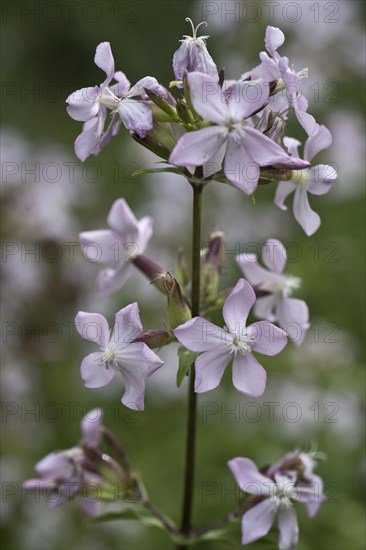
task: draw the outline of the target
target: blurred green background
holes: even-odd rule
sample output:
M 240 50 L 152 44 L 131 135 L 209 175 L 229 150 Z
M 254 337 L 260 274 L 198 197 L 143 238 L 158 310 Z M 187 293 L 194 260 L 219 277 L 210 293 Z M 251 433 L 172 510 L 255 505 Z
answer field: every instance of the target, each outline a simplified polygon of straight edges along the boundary
M 315 160 L 338 165 L 339 182 L 329 195 L 309 199 L 323 221 L 318 233 L 307 239 L 289 212 L 281 212 L 272 204 L 274 187 L 259 188 L 255 205 L 240 192 L 214 183 L 205 190 L 203 239 L 214 229 L 223 229 L 230 254 L 221 288 L 234 284 L 240 275 L 233 255 L 248 242 L 260 247 L 268 237 L 280 238 L 292 253 L 286 270 L 304 281 L 297 295 L 309 304 L 312 326 L 302 347 L 289 346 L 279 357 L 262 359 L 269 374 L 266 394 L 254 403 L 233 390 L 228 371 L 219 390 L 200 396 L 194 524 L 201 527 L 220 518 L 234 508 L 237 496 L 226 461 L 236 456 L 248 456 L 260 466 L 272 462 L 296 446 L 308 450 L 315 445 L 329 457 L 317 467 L 330 497 L 312 521 L 299 506 L 300 550 L 359 550 L 364 547 L 364 427 L 363 422 L 364 352 L 364 152 L 363 85 L 364 64 L 363 3 L 359 1 L 308 2 L 160 1 L 102 2 L 82 1 L 2 2 L 2 228 L 3 248 L 2 277 L 2 335 L 3 353 L 2 384 L 2 521 L 4 550 L 133 549 L 174 548 L 168 538 L 157 530 L 144 528 L 131 521 L 91 526 L 75 502 L 52 511 L 20 491 L 21 481 L 34 476 L 33 465 L 50 450 L 71 447 L 79 440 L 79 422 L 85 412 L 98 405 L 105 409 L 105 423 L 119 437 L 137 470 L 141 472 L 152 500 L 177 521 L 180 516 L 184 445 L 186 387 L 175 388 L 176 347 L 160 351 L 167 365 L 149 380 L 144 413 L 130 413 L 120 404 L 122 385 L 116 382 L 99 390 L 85 390 L 79 375 L 80 359 L 93 348 L 71 331 L 77 310 L 98 311 L 112 320 L 115 312 L 128 303 L 138 300 L 145 329 L 163 327 L 165 300 L 137 272 L 122 291 L 107 298 L 98 296 L 94 284 L 99 267 L 84 260 L 77 244 L 80 230 L 103 228 L 112 201 L 123 196 L 139 216 L 150 214 L 155 218 L 155 233 L 147 254 L 168 269 L 172 269 L 179 244 L 190 254 L 190 187 L 179 176 L 130 176 L 135 168 L 153 166 L 158 159 L 138 147 L 124 131 L 98 156 L 81 165 L 73 153 L 73 142 L 82 127 L 65 113 L 65 98 L 74 90 L 101 82 L 105 77 L 92 62 L 97 44 L 105 39 L 111 43 L 117 68 L 124 71 L 132 83 L 149 74 L 166 86 L 173 77 L 171 59 L 182 35 L 190 32 L 184 17 L 208 21 L 208 47 L 219 67 L 226 67 L 226 78 L 235 78 L 258 63 L 267 24 L 281 27 L 287 37 L 281 53 L 288 56 L 298 70 L 309 66 L 310 76 L 304 84 L 311 114 L 333 131 L 334 145 Z M 303 141 L 305 136 L 291 117 L 286 133 Z M 253 548 L 277 548 L 275 535 L 269 541 L 254 543 Z M 234 547 L 240 548 L 240 524 L 233 525 Z M 211 542 L 196 547 L 218 549 L 228 547 L 223 543 Z M 270 418 L 268 402 L 274 404 L 275 416 Z

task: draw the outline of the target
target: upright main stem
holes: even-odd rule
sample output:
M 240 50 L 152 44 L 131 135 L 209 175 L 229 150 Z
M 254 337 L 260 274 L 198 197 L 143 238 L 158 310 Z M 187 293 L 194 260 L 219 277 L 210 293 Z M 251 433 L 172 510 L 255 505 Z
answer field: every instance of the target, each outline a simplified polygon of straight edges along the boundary
M 194 390 L 195 374 L 195 368 L 192 364 L 190 375 L 188 394 L 188 408 L 187 429 L 186 452 L 184 487 L 184 495 L 181 525 L 181 533 L 185 535 L 189 535 L 191 528 L 191 523 L 193 507 L 194 484 L 195 464 L 196 418 L 196 409 L 197 401 L 196 394 Z M 192 317 L 200 315 L 200 296 L 201 232 L 202 198 L 203 187 L 193 185 L 193 221 L 192 244 Z

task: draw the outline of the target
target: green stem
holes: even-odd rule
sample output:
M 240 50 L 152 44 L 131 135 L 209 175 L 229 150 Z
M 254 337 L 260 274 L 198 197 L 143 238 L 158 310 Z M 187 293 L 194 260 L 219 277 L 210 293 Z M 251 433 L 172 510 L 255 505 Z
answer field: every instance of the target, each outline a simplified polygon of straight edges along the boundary
M 195 374 L 195 368 L 192 364 L 190 375 L 188 394 L 188 409 L 187 428 L 186 453 L 183 507 L 181 525 L 180 531 L 182 535 L 189 536 L 191 532 L 191 526 L 193 506 L 195 462 L 196 422 L 196 414 L 197 398 L 194 390 Z M 200 257 L 201 245 L 201 226 L 202 204 L 202 197 L 203 185 L 192 184 L 194 196 L 193 203 L 193 221 L 192 244 L 192 316 L 198 316 L 200 312 L 200 267 L 201 261 Z M 184 546 L 179 546 L 177 548 L 184 548 Z

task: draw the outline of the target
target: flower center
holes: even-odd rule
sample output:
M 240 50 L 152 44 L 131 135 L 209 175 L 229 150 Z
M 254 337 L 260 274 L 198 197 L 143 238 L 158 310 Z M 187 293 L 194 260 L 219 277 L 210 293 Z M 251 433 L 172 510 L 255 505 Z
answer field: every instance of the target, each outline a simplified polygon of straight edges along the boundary
M 291 489 L 281 486 L 276 486 L 275 493 L 275 499 L 279 505 L 281 505 L 287 508 L 291 507 L 292 505 L 291 497 L 292 495 L 292 487 Z
M 243 140 L 245 133 L 244 124 L 241 122 L 230 119 L 227 123 L 226 125 L 228 129 L 230 136 L 234 141 L 239 142 Z
M 112 110 L 115 110 L 118 106 L 120 99 L 115 96 L 111 90 L 107 87 L 103 89 L 99 102 L 102 105 Z
M 272 280 L 262 284 L 258 287 L 262 290 L 272 293 L 280 293 L 289 296 L 294 292 L 292 291 L 299 289 L 301 285 L 301 280 L 299 277 L 283 274 Z
M 102 349 L 101 357 L 103 362 L 103 366 L 107 368 L 111 366 L 117 370 L 119 366 L 119 362 L 118 354 L 114 348 L 109 344 L 107 347 Z
M 240 333 L 238 332 L 233 334 L 233 339 L 230 343 L 231 352 L 236 356 L 237 353 L 240 353 L 244 355 L 251 352 L 251 345 L 254 341 L 254 337 L 249 336 L 244 330 Z

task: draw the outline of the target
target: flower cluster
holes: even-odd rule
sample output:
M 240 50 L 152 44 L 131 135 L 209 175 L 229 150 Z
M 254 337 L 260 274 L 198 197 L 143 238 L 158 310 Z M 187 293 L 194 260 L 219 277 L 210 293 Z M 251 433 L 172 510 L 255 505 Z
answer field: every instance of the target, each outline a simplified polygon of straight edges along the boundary
M 163 160 L 158 168 L 139 170 L 138 174 L 153 172 L 173 172 L 186 178 L 194 191 L 195 201 L 209 182 L 216 181 L 235 187 L 247 195 L 256 194 L 260 185 L 277 182 L 275 205 L 286 211 L 285 199 L 294 191 L 294 216 L 307 235 L 312 235 L 320 226 L 320 217 L 309 207 L 308 194 L 322 195 L 329 192 L 337 178 L 335 168 L 322 164 L 312 166 L 313 157 L 331 145 L 332 138 L 326 127 L 318 124 L 308 110 L 308 103 L 301 90 L 302 79 L 307 77 L 307 68 L 296 72 L 289 60 L 277 53 L 285 39 L 281 29 L 268 26 L 265 37 L 266 52 L 261 52 L 259 65 L 234 80 L 225 79 L 224 71 L 218 69 L 206 46 L 207 36 L 197 37 L 198 28 L 192 24 L 193 36 L 185 36 L 173 59 L 174 79 L 166 89 L 154 77 L 144 77 L 132 87 L 124 73 L 116 70 L 110 44 L 104 41 L 97 47 L 94 62 L 107 76 L 102 84 L 77 90 L 67 98 L 67 111 L 72 118 L 85 123 L 75 142 L 75 153 L 82 162 L 90 155 L 97 155 L 124 126 L 133 139 Z M 257 398 L 266 390 L 267 374 L 255 355 L 275 356 L 284 350 L 289 341 L 300 346 L 310 325 L 308 307 L 304 301 L 291 295 L 300 288 L 301 279 L 285 272 L 287 258 L 285 245 L 273 237 L 263 245 L 261 266 L 255 254 L 242 254 L 235 258 L 243 276 L 232 287 L 221 290 L 223 233 L 215 231 L 206 247 L 201 248 L 199 231 L 192 251 L 192 276 L 183 252 L 179 251 L 175 274 L 162 268 L 144 254 L 154 231 L 150 216 L 138 220 L 124 199 L 119 197 L 113 204 L 107 218 L 108 229 L 83 231 L 79 237 L 86 257 L 98 250 L 98 261 L 105 265 L 97 277 L 97 289 L 105 295 L 120 290 L 133 273 L 133 265 L 141 271 L 167 299 L 167 317 L 164 329 L 143 331 L 138 304 L 134 302 L 117 311 L 112 332 L 104 315 L 79 311 L 74 322 L 81 337 L 99 347 L 81 361 L 81 376 L 86 388 L 98 388 L 108 384 L 119 372 L 124 384 L 123 404 L 132 409 L 143 411 L 146 380 L 164 365 L 153 350 L 174 342 L 180 343 L 177 385 L 190 373 L 193 381 L 190 397 L 193 403 L 196 394 L 211 391 L 218 387 L 228 366 L 232 364 L 232 384 L 242 394 Z M 260 470 L 247 458 L 235 458 L 228 463 L 242 491 L 250 495 L 242 521 L 244 545 L 267 534 L 278 515 L 279 548 L 285 550 L 295 547 L 299 536 L 293 501 L 303 502 L 313 517 L 324 499 L 322 481 L 314 473 L 314 455 L 296 451 L 288 454 L 274 465 Z M 101 480 L 98 468 L 88 469 L 91 449 L 100 461 L 97 448 L 100 438 L 100 425 L 91 426 L 84 418 L 82 443 L 70 450 L 52 453 L 35 466 L 42 479 L 25 482 L 26 489 L 49 483 L 63 495 L 71 481 L 74 486 L 73 495 L 92 479 Z M 302 160 L 298 153 L 299 141 L 285 135 L 286 123 L 292 111 L 307 136 Z M 168 531 L 179 537 L 187 536 L 186 525 L 181 531 L 153 507 L 142 490 L 140 499 Z M 88 514 L 97 511 L 83 496 L 82 503 Z M 194 229 L 199 226 L 198 206 L 195 202 Z M 259 321 L 247 323 L 252 310 Z M 179 539 L 184 545 L 194 542 L 193 533 L 190 541 Z M 216 320 L 222 309 L 222 323 Z

